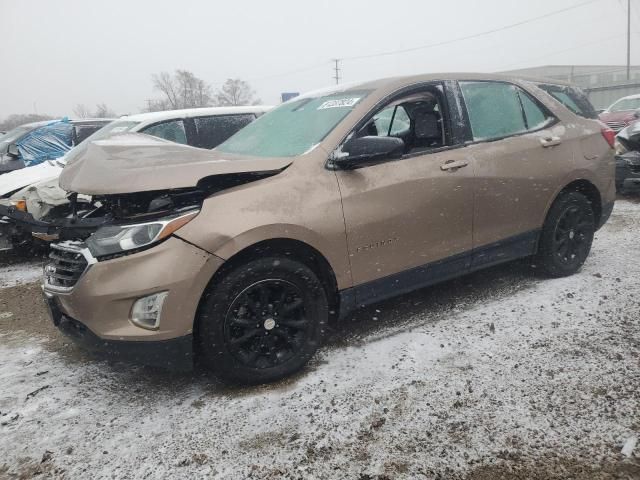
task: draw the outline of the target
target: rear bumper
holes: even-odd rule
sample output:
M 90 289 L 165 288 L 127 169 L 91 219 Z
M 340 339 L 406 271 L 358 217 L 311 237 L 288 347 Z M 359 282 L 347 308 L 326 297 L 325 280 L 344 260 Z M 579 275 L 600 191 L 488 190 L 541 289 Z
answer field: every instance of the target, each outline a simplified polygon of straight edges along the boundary
M 51 318 L 55 326 L 65 335 L 82 348 L 92 353 L 111 360 L 116 360 L 166 368 L 171 370 L 184 371 L 192 370 L 193 365 L 193 339 L 191 334 L 167 340 L 157 341 L 129 341 L 107 340 L 101 338 L 94 333 L 84 324 L 64 314 L 59 307 L 55 296 L 45 293 L 45 299 L 49 308 Z

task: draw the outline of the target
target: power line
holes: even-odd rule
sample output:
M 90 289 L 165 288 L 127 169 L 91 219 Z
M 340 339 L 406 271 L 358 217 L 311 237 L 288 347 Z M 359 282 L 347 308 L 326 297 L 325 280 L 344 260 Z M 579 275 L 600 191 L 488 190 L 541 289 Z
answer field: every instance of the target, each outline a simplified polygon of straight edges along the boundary
M 493 29 L 478 33 L 466 36 L 434 43 L 403 49 L 389 51 L 371 54 L 362 55 L 347 57 L 343 57 L 342 60 L 355 60 L 373 58 L 400 54 L 447 45 L 483 36 L 510 29 L 563 13 L 572 10 L 594 3 L 601 0 L 589 0 L 575 5 L 554 11 L 542 15 L 518 22 Z
M 278 77 L 283 76 L 292 75 L 298 73 L 300 73 L 317 69 L 321 67 L 326 67 L 327 61 L 322 62 L 292 70 L 285 72 L 277 73 L 253 78 L 249 78 L 248 81 L 254 81 Z

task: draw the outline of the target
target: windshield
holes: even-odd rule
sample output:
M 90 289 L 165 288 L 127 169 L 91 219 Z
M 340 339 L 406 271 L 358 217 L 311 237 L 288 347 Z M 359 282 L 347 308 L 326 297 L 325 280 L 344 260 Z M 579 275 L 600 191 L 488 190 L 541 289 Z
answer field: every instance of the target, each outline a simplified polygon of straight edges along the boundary
M 222 152 L 261 157 L 288 157 L 300 155 L 310 150 L 322 140 L 369 92 L 361 91 L 350 91 L 317 97 L 306 97 L 286 103 L 261 117 L 241 130 L 215 149 Z
M 110 123 L 98 130 L 94 133 L 85 139 L 85 141 L 91 141 L 100 140 L 109 136 L 130 131 L 134 127 L 140 124 L 140 122 L 128 120 L 117 120 Z
M 35 127 L 24 125 L 15 128 L 0 137 L 0 151 L 5 152 L 8 146 L 13 143 Z
M 622 99 L 612 105 L 609 110 L 611 112 L 629 111 L 632 110 L 640 109 L 640 98 L 625 98 L 627 99 Z

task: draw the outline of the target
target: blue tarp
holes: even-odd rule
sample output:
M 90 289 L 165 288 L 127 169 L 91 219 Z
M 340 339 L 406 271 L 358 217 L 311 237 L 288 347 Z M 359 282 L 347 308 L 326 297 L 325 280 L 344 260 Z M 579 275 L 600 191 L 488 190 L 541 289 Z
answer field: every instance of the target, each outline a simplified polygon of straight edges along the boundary
M 73 136 L 73 126 L 67 118 L 65 118 L 37 128 L 28 134 L 16 143 L 21 157 L 26 166 L 31 166 L 36 165 L 48 160 L 53 160 L 62 156 L 72 148 Z

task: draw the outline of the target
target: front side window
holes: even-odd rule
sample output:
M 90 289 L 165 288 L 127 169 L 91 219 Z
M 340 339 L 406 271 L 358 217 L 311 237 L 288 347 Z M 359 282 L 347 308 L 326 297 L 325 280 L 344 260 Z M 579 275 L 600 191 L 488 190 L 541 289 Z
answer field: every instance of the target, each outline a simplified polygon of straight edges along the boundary
M 554 120 L 553 116 L 546 112 L 527 92 L 516 86 L 508 83 L 481 81 L 477 82 L 459 82 L 463 94 L 474 141 L 497 139 L 540 129 Z
M 187 139 L 183 120 L 172 120 L 156 124 L 141 130 L 142 133 L 154 136 L 177 143 L 183 144 L 187 144 Z
M 410 119 L 404 107 L 400 105 L 391 107 L 387 107 L 374 116 L 374 122 L 378 136 L 395 136 L 410 129 Z
M 357 137 L 370 136 L 389 136 L 403 139 L 405 154 L 414 154 L 444 147 L 449 145 L 446 126 L 448 123 L 443 116 L 444 91 L 441 85 L 432 85 L 399 98 L 394 99 L 384 106 L 354 132 Z
M 292 100 L 265 114 L 241 130 L 217 148 L 220 152 L 262 157 L 290 157 L 300 155 L 310 150 L 323 140 L 355 107 L 370 92 L 353 90 L 313 97 L 309 96 Z
M 256 117 L 252 114 L 244 114 L 240 115 L 225 115 L 194 118 L 198 136 L 198 147 L 208 149 L 214 148 L 226 140 L 238 131 L 253 121 Z

